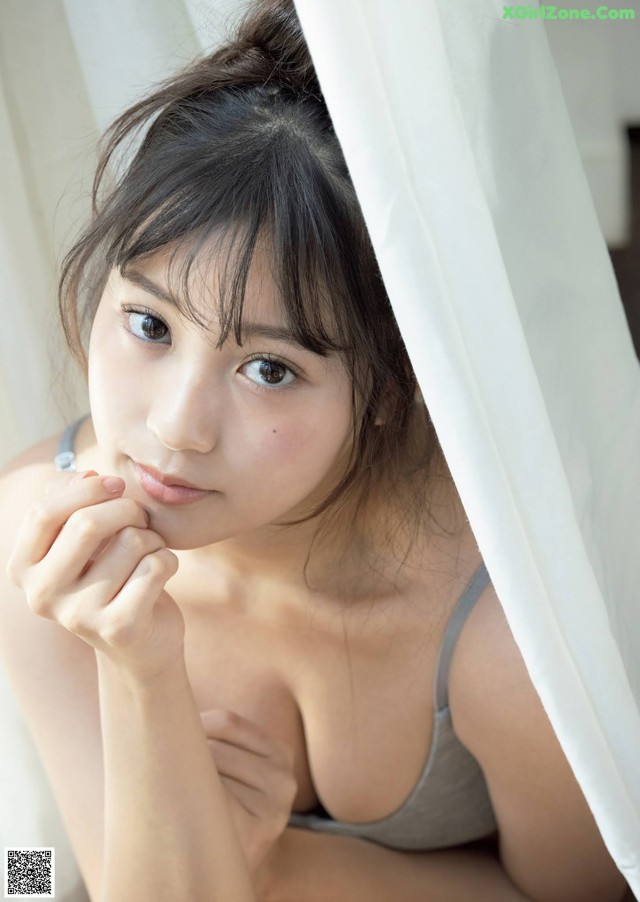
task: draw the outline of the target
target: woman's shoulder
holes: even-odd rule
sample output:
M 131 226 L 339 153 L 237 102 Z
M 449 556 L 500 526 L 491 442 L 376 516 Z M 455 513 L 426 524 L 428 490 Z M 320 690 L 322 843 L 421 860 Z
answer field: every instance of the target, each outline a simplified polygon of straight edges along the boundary
M 46 437 L 18 453 L 0 469 L 0 486 L 4 487 L 23 480 L 27 482 L 35 478 L 44 479 L 51 478 L 55 473 L 55 459 L 62 434 L 62 432 L 56 432 Z
M 453 657 L 450 678 L 450 696 L 452 716 L 456 730 L 461 739 L 489 770 L 505 775 L 511 766 L 516 770 L 523 765 L 529 749 L 539 754 L 543 745 L 555 755 L 559 747 L 518 645 L 512 633 L 493 584 L 489 582 L 471 612 L 459 638 Z M 520 759 L 508 759 L 510 744 L 519 749 Z M 504 741 L 496 741 L 501 735 Z
M 540 700 L 493 586 L 489 583 L 469 616 L 455 650 L 450 678 L 450 705 L 455 731 L 480 764 L 488 786 L 500 834 L 503 865 L 516 885 L 535 898 L 562 898 L 568 902 L 619 898 L 622 888 L 621 879 L 606 850 L 592 816 Z M 545 866 L 552 859 L 563 862 L 555 871 Z
M 30 504 L 42 494 L 48 481 L 56 475 L 55 460 L 62 432 L 58 432 L 48 436 L 19 453 L 0 469 L 0 537 L 9 531 L 9 538 L 15 538 L 15 522 L 21 518 Z

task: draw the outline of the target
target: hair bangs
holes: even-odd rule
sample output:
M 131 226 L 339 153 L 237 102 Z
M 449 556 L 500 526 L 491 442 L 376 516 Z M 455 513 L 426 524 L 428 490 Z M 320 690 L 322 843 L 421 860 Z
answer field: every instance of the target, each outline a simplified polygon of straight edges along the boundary
M 144 162 L 146 144 L 118 189 L 129 210 L 119 212 L 118 221 L 127 225 L 113 234 L 105 257 L 122 272 L 133 263 L 170 249 L 169 294 L 179 313 L 202 327 L 207 325 L 191 300 L 194 278 L 205 279 L 220 326 L 220 346 L 233 331 L 236 341 L 242 345 L 242 321 L 249 272 L 258 244 L 267 250 L 272 276 L 279 291 L 284 317 L 297 342 L 322 357 L 335 352 L 348 356 L 357 342 L 353 333 L 353 319 L 346 314 L 350 306 L 349 266 L 336 268 L 335 261 L 351 254 L 349 246 L 339 247 L 344 215 L 344 187 L 327 177 L 307 142 L 281 118 L 246 147 L 245 154 L 235 153 L 232 164 L 220 153 L 205 169 L 199 156 L 199 171 L 184 165 L 184 153 L 169 140 L 152 169 Z

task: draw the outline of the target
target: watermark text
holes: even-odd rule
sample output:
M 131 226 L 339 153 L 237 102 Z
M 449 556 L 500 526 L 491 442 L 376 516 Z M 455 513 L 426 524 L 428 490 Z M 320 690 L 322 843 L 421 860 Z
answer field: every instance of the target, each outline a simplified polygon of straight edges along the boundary
M 511 6 L 503 6 L 503 20 L 543 19 L 550 20 L 636 20 L 636 9 L 622 9 L 609 7 L 605 5 L 598 6 L 595 10 L 573 7 L 569 8 L 550 5 L 535 6 L 525 5 L 515 5 Z

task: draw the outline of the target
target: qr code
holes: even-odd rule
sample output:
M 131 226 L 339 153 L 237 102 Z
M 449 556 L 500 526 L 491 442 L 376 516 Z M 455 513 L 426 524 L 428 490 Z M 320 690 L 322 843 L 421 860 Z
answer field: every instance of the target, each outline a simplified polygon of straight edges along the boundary
M 5 848 L 5 898 L 55 898 L 55 850 L 51 848 Z

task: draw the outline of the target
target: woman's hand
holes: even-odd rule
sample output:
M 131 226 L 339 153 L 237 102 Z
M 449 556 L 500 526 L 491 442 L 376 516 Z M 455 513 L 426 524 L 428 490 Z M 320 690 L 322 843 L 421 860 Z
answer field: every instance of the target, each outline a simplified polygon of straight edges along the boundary
M 289 745 L 272 739 L 266 732 L 254 723 L 229 710 L 209 710 L 201 713 L 201 720 L 216 767 L 226 790 L 233 819 L 254 880 L 269 853 L 287 826 L 297 788 L 293 772 L 293 752 Z
M 29 509 L 22 523 L 7 569 L 10 579 L 24 591 L 29 605 L 36 614 L 57 622 L 135 677 L 149 679 L 166 668 L 183 649 L 184 620 L 175 602 L 162 588 L 177 569 L 178 561 L 159 535 L 148 527 L 148 515 L 142 506 L 132 499 L 121 497 L 125 484 L 121 478 L 98 476 L 93 470 L 78 474 L 58 474 L 48 485 L 44 497 Z

